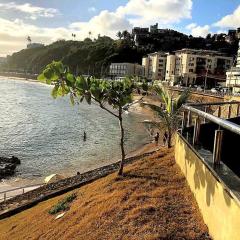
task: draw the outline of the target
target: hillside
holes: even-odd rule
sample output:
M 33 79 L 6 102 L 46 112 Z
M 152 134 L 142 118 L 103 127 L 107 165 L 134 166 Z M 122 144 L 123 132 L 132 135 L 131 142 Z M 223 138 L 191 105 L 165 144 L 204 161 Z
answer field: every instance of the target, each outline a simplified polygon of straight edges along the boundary
M 178 167 L 176 166 L 172 150 L 165 149 L 157 152 L 150 156 L 140 159 L 126 167 L 126 172 L 124 177 L 116 177 L 115 173 L 75 190 L 77 197 L 71 204 L 70 208 L 62 218 L 56 220 L 54 216 L 48 213 L 51 207 L 65 196 L 60 196 L 41 203 L 34 207 L 21 213 L 7 219 L 0 221 L 0 239 L 8 240 L 27 239 L 76 239 L 80 240 L 97 239 L 107 240 L 112 239 L 116 240 L 121 239 L 131 240 L 144 239 L 149 240 L 166 239 L 193 239 L 210 239 L 207 230 L 192 194 L 185 180 Z
M 122 37 L 118 40 L 114 40 L 106 36 L 100 36 L 96 39 L 87 38 L 83 41 L 69 41 L 61 40 L 46 46 L 30 49 L 24 49 L 19 52 L 15 53 L 7 58 L 7 63 L 1 66 L 0 71 L 39 73 L 48 64 L 54 60 L 62 60 L 64 64 L 68 65 L 73 72 L 80 74 L 88 74 L 96 76 L 100 76 L 107 75 L 109 66 L 111 62 L 124 62 L 139 63 L 141 64 L 143 56 L 149 53 L 157 51 L 172 52 L 184 48 L 206 49 L 222 51 L 232 55 L 236 54 L 238 46 L 236 41 L 231 43 L 221 40 L 216 40 L 214 36 L 205 38 L 188 36 L 179 32 L 171 30 L 168 30 L 163 33 L 151 34 L 147 37 L 143 38 L 140 46 L 136 46 L 133 35 L 125 31 Z

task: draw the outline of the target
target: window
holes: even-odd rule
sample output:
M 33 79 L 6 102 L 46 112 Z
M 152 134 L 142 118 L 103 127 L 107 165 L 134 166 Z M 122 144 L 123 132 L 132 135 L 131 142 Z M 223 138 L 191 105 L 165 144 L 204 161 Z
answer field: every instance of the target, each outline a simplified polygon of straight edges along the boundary
M 189 69 L 189 72 L 193 72 L 193 69 Z

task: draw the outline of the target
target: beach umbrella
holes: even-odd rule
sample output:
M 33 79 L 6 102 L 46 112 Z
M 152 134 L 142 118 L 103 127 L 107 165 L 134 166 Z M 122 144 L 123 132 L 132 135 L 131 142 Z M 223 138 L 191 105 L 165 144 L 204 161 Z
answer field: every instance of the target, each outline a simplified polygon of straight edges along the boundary
M 46 183 L 52 183 L 58 181 L 65 178 L 63 177 L 65 176 L 63 176 L 59 174 L 52 174 L 48 176 L 47 176 L 44 181 Z

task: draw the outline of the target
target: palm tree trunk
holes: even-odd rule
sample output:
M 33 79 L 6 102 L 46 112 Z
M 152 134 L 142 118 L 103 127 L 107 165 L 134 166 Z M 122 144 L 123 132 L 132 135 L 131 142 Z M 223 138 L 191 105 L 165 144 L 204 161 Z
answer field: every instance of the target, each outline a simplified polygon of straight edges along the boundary
M 119 168 L 118 175 L 123 175 L 123 171 L 125 156 L 124 141 L 124 131 L 122 117 L 122 109 L 120 106 L 119 111 L 119 123 L 121 135 L 120 145 L 121 147 L 121 159 Z
M 168 129 L 168 137 L 167 142 L 168 148 L 172 148 L 171 147 L 172 133 L 170 129 Z

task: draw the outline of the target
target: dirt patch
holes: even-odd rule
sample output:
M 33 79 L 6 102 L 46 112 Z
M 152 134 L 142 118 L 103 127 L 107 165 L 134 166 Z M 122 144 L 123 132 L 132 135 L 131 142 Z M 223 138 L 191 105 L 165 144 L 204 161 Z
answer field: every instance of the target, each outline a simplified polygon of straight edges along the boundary
M 7 219 L 0 221 L 0 239 L 69 239 L 87 240 L 90 239 L 112 239 L 116 240 L 121 239 L 146 239 L 150 240 L 165 239 L 195 239 L 210 239 L 207 228 L 203 221 L 196 203 L 183 175 L 181 173 L 175 162 L 172 150 L 164 149 L 141 159 L 127 166 L 124 177 L 116 177 L 115 173 L 75 190 L 77 197 L 72 204 L 70 210 L 61 218 L 56 221 L 54 216 L 48 214 L 49 209 L 66 195 L 66 194 L 41 203 L 34 207 L 21 213 Z

